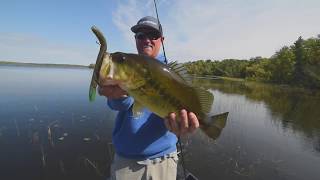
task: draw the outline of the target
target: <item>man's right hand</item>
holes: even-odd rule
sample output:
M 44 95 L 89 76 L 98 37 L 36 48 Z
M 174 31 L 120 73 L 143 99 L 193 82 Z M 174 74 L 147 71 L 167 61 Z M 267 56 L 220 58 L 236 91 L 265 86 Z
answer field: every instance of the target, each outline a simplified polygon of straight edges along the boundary
M 117 85 L 107 85 L 109 86 L 104 86 L 100 87 L 99 85 L 98 90 L 99 95 L 104 96 L 111 99 L 117 99 L 125 97 L 127 97 L 127 92 L 122 89 Z

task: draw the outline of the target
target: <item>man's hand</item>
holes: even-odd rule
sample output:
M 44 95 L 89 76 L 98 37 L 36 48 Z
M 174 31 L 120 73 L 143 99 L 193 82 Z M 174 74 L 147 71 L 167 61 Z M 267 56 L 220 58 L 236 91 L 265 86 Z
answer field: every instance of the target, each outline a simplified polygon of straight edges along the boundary
M 182 109 L 179 115 L 180 119 L 178 120 L 175 113 L 170 113 L 166 119 L 165 117 L 165 124 L 168 130 L 172 132 L 178 136 L 183 136 L 187 134 L 187 133 L 191 133 L 195 131 L 199 126 L 199 121 L 195 114 L 192 112 L 188 112 L 184 109 Z
M 117 99 L 125 97 L 127 97 L 127 92 L 122 89 L 117 85 L 107 85 L 109 86 L 104 86 L 100 87 L 99 85 L 98 90 L 99 95 L 102 95 L 107 97 L 108 98 L 113 99 Z

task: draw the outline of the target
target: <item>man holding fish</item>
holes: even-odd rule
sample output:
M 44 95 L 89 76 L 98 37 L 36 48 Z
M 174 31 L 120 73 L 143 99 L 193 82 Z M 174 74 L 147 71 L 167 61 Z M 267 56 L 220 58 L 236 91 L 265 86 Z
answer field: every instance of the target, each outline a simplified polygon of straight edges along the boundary
M 132 54 L 120 52 L 108 53 L 106 40 L 101 32 L 94 25 L 91 29 L 97 37 L 100 43 L 100 49 L 94 69 L 90 85 L 89 94 L 90 102 L 95 99 L 97 85 L 99 85 L 99 94 L 107 97 L 109 107 L 114 110 L 118 111 L 113 132 L 112 141 L 114 145 L 116 153 L 111 169 L 111 173 L 112 179 L 175 179 L 177 172 L 177 137 L 192 132 L 199 127 L 206 135 L 214 140 L 218 138 L 226 124 L 228 112 L 210 116 L 211 107 L 213 102 L 213 95 L 203 88 L 194 86 L 183 65 L 180 65 L 175 62 L 171 62 L 167 64 L 165 59 L 158 55 L 162 42 L 164 38 L 162 33 L 161 26 L 155 18 L 148 16 L 139 20 L 137 24 L 131 28 L 135 35 L 137 49 L 139 54 Z
M 177 148 L 176 150 L 177 137 L 192 132 L 199 127 L 199 122 L 196 115 L 192 112 L 188 112 L 184 109 L 180 109 L 179 116 L 175 113 L 169 113 L 166 118 L 162 118 L 145 108 L 137 115 L 133 115 L 132 106 L 136 101 L 124 90 L 117 84 L 112 85 L 106 85 L 98 88 L 99 94 L 107 97 L 109 107 L 114 110 L 118 111 L 113 132 L 113 142 L 116 152 L 111 169 L 111 179 L 123 180 L 128 179 L 159 179 L 171 180 L 176 179 L 177 169 Z M 148 16 L 139 20 L 131 29 L 135 34 L 136 47 L 139 54 L 151 57 L 165 64 L 163 56 L 158 55 L 164 38 L 162 32 L 161 25 L 155 17 Z

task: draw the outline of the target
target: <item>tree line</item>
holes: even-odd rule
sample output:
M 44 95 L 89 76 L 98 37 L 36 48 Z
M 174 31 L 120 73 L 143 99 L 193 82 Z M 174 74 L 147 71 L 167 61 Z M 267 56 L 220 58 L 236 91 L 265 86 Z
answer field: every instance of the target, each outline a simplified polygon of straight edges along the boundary
M 317 37 L 313 37 L 305 40 L 300 36 L 294 43 L 293 45 L 283 47 L 269 58 L 259 57 L 255 57 L 247 60 L 231 59 L 225 59 L 221 61 L 215 60 L 201 60 L 185 63 L 185 65 L 189 73 L 198 76 L 220 76 L 238 78 L 242 78 L 248 80 L 267 82 L 281 84 L 287 84 L 312 88 L 320 88 L 320 33 Z

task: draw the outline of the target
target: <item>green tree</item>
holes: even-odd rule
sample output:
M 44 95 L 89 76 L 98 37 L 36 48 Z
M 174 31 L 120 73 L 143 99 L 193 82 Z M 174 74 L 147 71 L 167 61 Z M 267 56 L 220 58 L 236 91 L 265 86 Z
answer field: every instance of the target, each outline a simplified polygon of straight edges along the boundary
M 295 62 L 295 56 L 293 52 L 289 47 L 285 46 L 277 52 L 271 58 L 270 67 L 269 65 L 270 69 L 272 75 L 270 80 L 273 82 L 282 83 L 289 83 L 291 82 L 293 78 L 293 74 Z
M 294 68 L 294 81 L 298 84 L 302 84 L 303 82 L 303 69 L 304 57 L 303 40 L 301 36 L 300 36 L 296 42 L 294 44 L 295 63 Z

